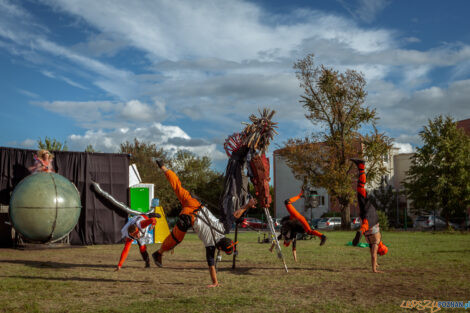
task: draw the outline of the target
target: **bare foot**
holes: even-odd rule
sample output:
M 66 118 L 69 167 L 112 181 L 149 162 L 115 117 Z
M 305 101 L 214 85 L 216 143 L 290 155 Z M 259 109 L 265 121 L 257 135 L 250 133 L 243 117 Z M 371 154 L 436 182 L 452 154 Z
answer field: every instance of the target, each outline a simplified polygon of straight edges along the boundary
M 372 272 L 377 273 L 385 273 L 383 271 L 375 270 Z
M 217 284 L 212 284 L 207 286 L 208 288 L 219 287 L 220 287 L 220 284 L 216 283 Z

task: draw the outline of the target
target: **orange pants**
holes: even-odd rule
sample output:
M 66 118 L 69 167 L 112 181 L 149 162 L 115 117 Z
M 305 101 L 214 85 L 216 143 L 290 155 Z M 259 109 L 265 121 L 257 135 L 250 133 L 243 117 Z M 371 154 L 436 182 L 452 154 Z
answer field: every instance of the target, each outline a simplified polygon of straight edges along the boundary
M 304 216 L 301 215 L 295 208 L 292 204 L 293 203 L 297 201 L 302 196 L 303 192 L 302 190 L 298 195 L 289 199 L 285 201 L 285 205 L 289 214 L 290 214 L 290 219 L 292 220 L 296 219 L 301 222 L 302 225 L 307 234 L 317 236 L 322 238 L 323 234 L 315 230 L 312 230 L 309 225 Z
M 187 229 L 193 225 L 194 221 L 194 211 L 198 209 L 201 205 L 198 200 L 194 199 L 187 190 L 183 188 L 179 179 L 173 171 L 169 170 L 165 172 L 166 177 L 175 193 L 183 208 L 180 214 L 179 220 L 171 232 L 165 239 L 160 249 L 162 253 L 163 252 L 168 251 L 172 249 L 183 240 L 186 233 Z

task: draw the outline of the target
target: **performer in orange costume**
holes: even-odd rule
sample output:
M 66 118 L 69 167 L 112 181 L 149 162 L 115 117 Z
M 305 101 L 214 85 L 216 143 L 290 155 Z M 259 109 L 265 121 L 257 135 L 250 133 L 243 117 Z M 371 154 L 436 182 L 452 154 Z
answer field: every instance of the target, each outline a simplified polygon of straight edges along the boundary
M 224 235 L 225 229 L 223 225 L 206 207 L 201 205 L 199 201 L 192 197 L 190 193 L 182 187 L 179 179 L 175 173 L 164 166 L 161 160 L 156 160 L 157 165 L 162 169 L 182 206 L 178 221 L 162 244 L 159 250 L 152 254 L 154 261 L 157 266 L 162 267 L 162 254 L 172 249 L 183 240 L 188 229 L 192 227 L 206 247 L 206 257 L 212 282 L 208 287 L 215 287 L 219 286 L 216 273 L 214 256 L 216 250 L 221 250 L 230 255 L 233 252 L 235 243 Z M 238 209 L 233 214 L 237 220 L 247 209 L 256 205 L 256 199 L 250 199 L 244 206 Z
M 136 240 L 139 246 L 139 250 L 146 265 L 145 266 L 146 268 L 150 267 L 150 262 L 149 255 L 146 248 L 145 240 L 147 229 L 155 226 L 157 222 L 155 217 L 150 217 L 146 215 L 142 214 L 131 218 L 121 230 L 123 237 L 126 237 L 126 241 L 119 262 L 115 271 L 119 271 L 128 255 L 131 246 L 133 241 Z M 159 217 L 157 214 L 156 217 Z
M 351 159 L 351 161 L 355 163 L 358 169 L 359 173 L 357 185 L 357 194 L 361 220 L 361 226 L 352 243 L 355 247 L 359 243 L 361 236 L 364 234 L 370 246 L 372 268 L 373 272 L 378 273 L 377 254 L 384 255 L 388 252 L 388 248 L 382 242 L 376 209 L 369 201 L 365 187 L 366 182 L 365 165 L 365 161 L 360 159 Z
M 290 219 L 293 220 L 298 220 L 302 225 L 304 229 L 307 234 L 316 236 L 321 238 L 320 245 L 320 246 L 324 244 L 326 240 L 327 239 L 325 235 L 315 230 L 312 230 L 309 225 L 304 216 L 301 215 L 295 208 L 292 204 L 293 203 L 300 199 L 303 195 L 303 189 L 298 195 L 286 200 L 285 201 L 285 205 L 289 214 L 290 214 Z
M 161 162 L 157 161 L 157 163 L 163 171 L 182 206 L 177 223 L 173 228 L 171 232 L 164 241 L 160 249 L 153 254 L 154 261 L 158 266 L 162 267 L 162 255 L 163 253 L 172 249 L 183 240 L 187 231 L 193 224 L 195 220 L 195 213 L 201 206 L 200 202 L 191 196 L 189 192 L 181 186 L 181 182 L 175 173 L 164 166 Z

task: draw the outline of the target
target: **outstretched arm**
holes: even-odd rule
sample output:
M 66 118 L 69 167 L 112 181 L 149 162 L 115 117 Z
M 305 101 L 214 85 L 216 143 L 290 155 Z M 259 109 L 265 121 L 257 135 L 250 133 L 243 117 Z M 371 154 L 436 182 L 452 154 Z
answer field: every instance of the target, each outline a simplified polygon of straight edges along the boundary
M 239 219 L 245 212 L 248 208 L 252 208 L 256 206 L 257 200 L 253 198 L 249 200 L 247 204 L 235 211 L 234 214 L 235 219 Z
M 213 284 L 206 286 L 210 288 L 213 287 L 218 287 L 219 285 L 217 278 L 217 275 L 215 267 L 215 250 L 216 250 L 215 246 L 208 246 L 210 247 L 206 247 L 206 258 L 209 268 L 209 272 L 211 277 L 212 283 Z
M 289 203 L 291 204 L 295 202 L 300 199 L 303 195 L 303 190 L 301 190 L 301 191 L 298 195 L 288 199 L 288 200 L 285 201 L 286 206 L 288 202 Z

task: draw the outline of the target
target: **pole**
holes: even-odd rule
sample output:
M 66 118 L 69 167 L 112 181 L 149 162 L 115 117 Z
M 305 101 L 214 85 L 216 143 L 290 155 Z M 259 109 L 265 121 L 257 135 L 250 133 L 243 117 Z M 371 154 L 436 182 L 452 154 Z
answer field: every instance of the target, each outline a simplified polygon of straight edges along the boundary
M 398 190 L 396 190 L 396 224 L 398 228 L 399 226 L 399 203 L 398 194 Z
M 404 219 L 404 228 L 406 232 L 407 229 L 407 206 L 405 206 L 404 217 L 405 221 Z
M 233 260 L 232 265 L 232 269 L 235 269 L 236 267 L 236 256 L 238 255 L 237 244 L 234 245 Z M 235 237 L 234 241 L 237 242 L 238 232 L 238 228 L 239 224 L 237 223 L 236 222 Z
M 274 243 L 277 251 L 278 258 L 282 260 L 284 267 L 286 272 L 288 272 L 288 269 L 280 247 L 279 242 L 276 235 L 272 219 L 269 212 L 268 208 L 265 207 L 264 210 L 267 220 L 268 225 L 271 235 L 272 242 Z

